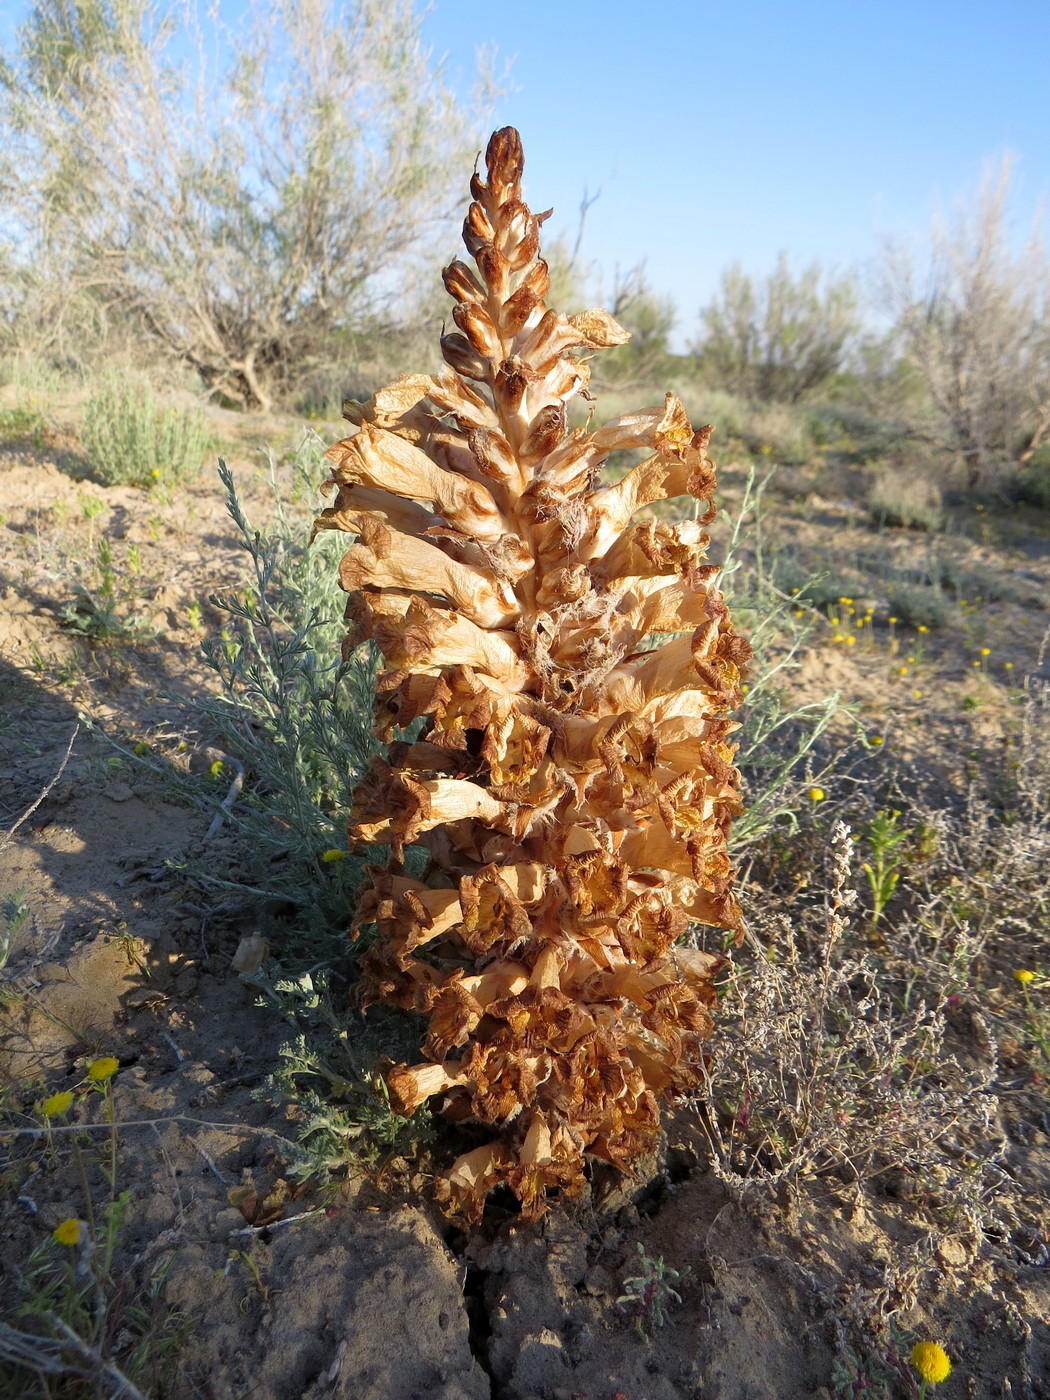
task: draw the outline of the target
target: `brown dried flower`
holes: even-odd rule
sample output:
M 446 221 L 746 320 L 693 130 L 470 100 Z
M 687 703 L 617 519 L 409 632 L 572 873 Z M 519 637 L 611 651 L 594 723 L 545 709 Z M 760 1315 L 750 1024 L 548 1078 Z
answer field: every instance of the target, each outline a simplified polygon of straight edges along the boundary
M 392 1103 L 406 1114 L 438 1095 L 448 1118 L 487 1126 L 493 1140 L 458 1159 L 437 1185 L 452 1215 L 476 1221 L 493 1186 L 508 1184 L 527 1218 L 538 1218 L 554 1188 L 571 1197 L 583 1188 L 585 1152 L 628 1170 L 659 1133 L 658 1100 L 696 1087 L 721 958 L 677 945 L 690 920 L 730 928 L 739 925 L 726 842 L 740 796 L 728 713 L 741 701 L 740 674 L 751 649 L 734 631 L 705 551 L 715 483 L 707 426 L 695 432 L 677 397 L 593 429 L 567 426 L 568 402 L 587 391 L 590 356 L 628 337 L 601 309 L 567 317 L 545 306 L 549 268 L 538 254 L 540 223 L 521 199 L 522 151 L 517 131 L 505 127 L 488 142 L 486 180 L 475 172 L 463 237 L 478 271 L 456 260 L 443 272 L 457 329 L 441 337 L 446 369 L 436 376 L 406 375 L 346 412 L 357 433 L 332 448 L 334 501 L 316 523 L 357 535 L 339 567 L 351 626 L 348 649 L 371 638 L 386 659 L 377 701 L 377 731 L 390 746 L 359 784 L 349 822 L 350 844 L 391 847 L 389 867 L 369 867 L 354 927 L 375 923 L 379 936 L 363 961 L 366 995 L 428 1017 L 424 1064 L 387 1067 Z M 610 452 L 645 447 L 652 454 L 614 485 L 599 485 L 599 469 Z M 683 494 L 708 504 L 699 521 L 651 519 L 644 508 Z M 425 879 L 405 875 L 401 857 L 410 844 L 430 853 Z M 395 741 L 395 733 L 423 717 L 414 742 Z

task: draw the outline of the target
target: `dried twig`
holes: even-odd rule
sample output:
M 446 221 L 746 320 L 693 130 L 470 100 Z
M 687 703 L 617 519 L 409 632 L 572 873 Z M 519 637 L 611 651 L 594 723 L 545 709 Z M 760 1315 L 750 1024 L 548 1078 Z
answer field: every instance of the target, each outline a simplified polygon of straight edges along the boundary
M 229 790 L 221 805 L 221 809 L 215 815 L 204 838 L 205 844 L 211 841 L 218 833 L 222 826 L 225 814 L 229 814 L 244 784 L 246 773 L 244 766 L 235 758 L 230 757 L 228 761 L 236 768 L 236 773 Z
M 60 779 L 68 763 L 73 746 L 80 730 L 79 722 L 75 727 L 68 743 L 66 751 L 54 776 L 31 805 L 8 830 L 0 841 L 0 850 L 4 849 L 15 833 L 34 812 L 38 809 L 54 788 Z

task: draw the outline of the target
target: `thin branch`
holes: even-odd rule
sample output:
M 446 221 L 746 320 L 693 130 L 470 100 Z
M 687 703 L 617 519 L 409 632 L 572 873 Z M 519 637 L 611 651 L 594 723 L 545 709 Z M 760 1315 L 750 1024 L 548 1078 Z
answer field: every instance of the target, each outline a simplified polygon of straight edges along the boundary
M 80 730 L 79 722 L 74 729 L 57 772 L 30 807 L 21 815 L 0 841 L 0 850 L 4 849 L 19 828 L 39 807 L 58 783 L 67 765 L 76 739 Z

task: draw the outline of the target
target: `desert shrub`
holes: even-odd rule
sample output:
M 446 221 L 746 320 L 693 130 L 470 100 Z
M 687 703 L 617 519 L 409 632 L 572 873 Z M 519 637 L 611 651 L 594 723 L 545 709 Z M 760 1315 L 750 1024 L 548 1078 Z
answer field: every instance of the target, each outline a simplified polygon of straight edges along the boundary
M 0 411 L 0 436 L 32 437 L 39 449 L 42 443 L 43 434 L 52 424 L 55 399 L 60 389 L 60 380 L 53 368 L 37 358 L 22 354 L 15 354 L 6 359 L 0 367 L 0 377 L 14 389 L 14 404 Z
M 143 379 L 129 374 L 112 373 L 87 404 L 82 438 L 93 469 L 104 484 L 144 486 L 184 482 L 196 476 L 207 453 L 209 441 L 203 413 L 198 409 L 181 409 L 160 404 Z
M 154 0 L 83 4 L 36 0 L 0 68 L 0 183 L 6 196 L 0 255 L 9 236 L 19 325 L 61 353 L 75 352 L 78 327 L 114 308 L 149 341 L 197 370 L 210 392 L 250 409 L 267 408 L 328 353 L 333 339 L 346 329 L 385 328 L 398 319 L 420 250 L 446 223 L 451 155 L 476 149 L 470 123 L 422 42 L 419 15 L 411 0 L 380 5 L 364 0 L 265 0 L 230 29 L 202 5 L 173 6 Z
M 906 474 L 890 468 L 881 470 L 872 483 L 869 491 L 868 504 L 869 515 L 876 525 L 889 526 L 932 531 L 940 529 L 944 522 L 940 488 L 927 478 L 910 473 Z
M 677 360 L 670 351 L 669 340 L 676 318 L 674 301 L 652 294 L 639 268 L 615 288 L 611 313 L 630 335 L 629 342 L 611 349 L 604 358 L 596 362 L 593 382 L 598 389 L 608 385 L 624 391 L 662 384 L 670 379 Z M 564 290 L 571 299 L 577 291 L 570 278 Z
M 930 232 L 928 269 L 924 277 L 917 276 L 907 249 L 888 246 L 883 263 L 884 301 L 895 317 L 898 349 L 924 390 L 924 401 L 903 399 L 901 407 L 915 434 L 963 462 L 969 487 L 996 480 L 1010 464 L 1027 461 L 1050 432 L 1050 342 L 1046 320 L 1050 282 L 1050 267 L 1037 229 L 1022 251 L 1016 253 L 1008 216 L 1009 165 L 987 175 L 977 195 L 950 223 L 938 215 Z
M 832 378 L 842 368 L 859 328 L 857 291 L 851 279 L 826 276 L 816 263 L 796 276 L 791 273 L 786 253 L 781 253 L 774 271 L 761 282 L 751 278 L 736 263 L 724 272 L 719 292 L 701 313 L 705 333 L 693 349 L 704 372 L 720 386 L 733 393 L 769 402 L 794 403 Z
M 910 627 L 924 626 L 931 629 L 938 629 L 945 626 L 950 617 L 950 604 L 939 587 L 899 582 L 890 587 L 888 594 L 889 613 Z
M 1050 445 L 1043 445 L 1018 471 L 1013 480 L 1013 493 L 1018 500 L 1045 510 L 1050 510 Z
M 717 1172 L 737 1195 L 750 1180 L 770 1184 L 836 1168 L 855 1180 L 892 1167 L 916 1170 L 950 1166 L 952 1186 L 971 1200 L 975 1197 L 965 1144 L 973 1135 L 988 1143 L 996 1139 L 989 1067 L 968 1070 L 945 1053 L 945 1005 L 964 985 L 981 940 L 958 938 L 948 958 L 927 960 L 924 994 L 902 1008 L 875 959 L 864 951 L 852 925 L 860 920 L 853 870 L 855 842 L 845 821 L 835 820 L 827 844 L 827 869 L 811 896 L 787 913 L 776 901 L 749 896 L 749 946 L 736 960 L 720 1003 L 724 1018 L 709 1068 L 708 1101 L 699 1109 Z
M 809 413 L 792 405 L 773 403 L 755 403 L 751 407 L 745 441 L 752 452 L 779 463 L 802 463 L 808 459 L 815 446 Z

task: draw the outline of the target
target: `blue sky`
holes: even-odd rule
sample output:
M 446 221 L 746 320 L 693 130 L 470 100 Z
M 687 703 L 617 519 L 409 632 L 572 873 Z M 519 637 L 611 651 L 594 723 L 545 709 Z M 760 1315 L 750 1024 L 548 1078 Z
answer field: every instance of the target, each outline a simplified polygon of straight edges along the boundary
M 652 288 L 676 297 L 680 342 L 696 331 L 698 310 L 732 259 L 761 275 L 784 247 L 798 266 L 816 259 L 839 268 L 866 264 L 883 235 L 921 234 L 937 199 L 949 206 L 978 183 L 983 165 L 1009 150 L 1017 157 L 1014 188 L 1019 231 L 1026 231 L 1040 200 L 1050 193 L 1050 113 L 1046 74 L 1050 51 L 1050 4 L 1033 0 L 883 0 L 880 4 L 704 0 L 541 0 L 485 5 L 465 0 L 432 0 L 423 31 L 456 86 L 469 90 L 476 45 L 494 45 L 511 76 L 494 121 L 518 125 L 526 148 L 527 196 L 535 208 L 556 206 L 551 228 L 573 234 L 584 189 L 603 192 L 589 212 L 583 254 L 601 269 L 608 290 L 615 270 L 644 261 Z M 0 41 L 28 7 L 23 0 L 0 0 Z M 221 0 L 228 20 L 244 8 L 243 0 Z
M 472 42 L 492 41 L 512 64 L 512 91 L 500 102 L 497 118 L 518 125 L 525 143 L 529 197 L 534 206 L 556 205 L 553 226 L 573 227 L 583 187 L 604 189 L 588 216 L 585 252 L 607 271 L 644 260 L 654 289 L 676 294 L 682 337 L 696 331 L 698 310 L 732 259 L 758 274 L 771 269 L 781 248 L 800 265 L 814 259 L 843 268 L 870 260 L 882 236 L 922 233 L 937 199 L 949 206 L 978 183 L 984 164 L 1011 150 L 1016 157 L 1015 207 L 1024 232 L 1050 186 L 1050 102 L 1047 98 L 1050 4 L 1007 1 L 882 0 L 880 4 L 755 0 L 714 3 L 531 0 L 531 4 L 487 6 L 438 0 L 424 26 L 436 51 L 447 53 L 451 70 L 468 68 Z

